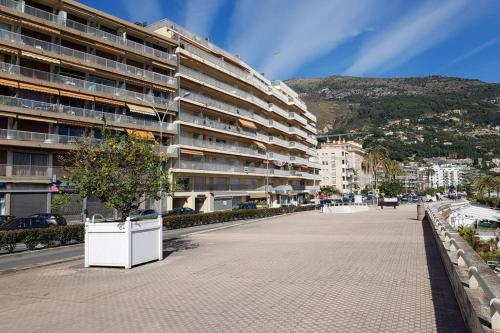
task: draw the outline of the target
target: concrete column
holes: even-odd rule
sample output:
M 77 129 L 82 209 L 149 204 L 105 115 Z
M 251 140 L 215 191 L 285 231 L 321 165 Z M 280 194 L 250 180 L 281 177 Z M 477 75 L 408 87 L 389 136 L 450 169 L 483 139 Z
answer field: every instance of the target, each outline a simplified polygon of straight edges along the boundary
M 6 171 L 6 177 L 11 177 L 12 175 L 12 170 L 13 156 L 13 152 L 10 150 L 8 150 L 7 153 Z

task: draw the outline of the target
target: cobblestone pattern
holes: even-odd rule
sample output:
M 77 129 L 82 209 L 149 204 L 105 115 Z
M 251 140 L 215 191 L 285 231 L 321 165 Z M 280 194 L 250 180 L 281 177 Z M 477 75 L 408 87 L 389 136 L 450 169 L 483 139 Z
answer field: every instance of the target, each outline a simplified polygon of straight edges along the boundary
M 416 206 L 404 206 L 396 210 L 388 209 L 345 215 L 323 215 L 317 212 L 306 212 L 209 233 L 199 234 L 177 242 L 171 246 L 177 250 L 162 261 L 137 267 L 131 270 L 104 268 L 84 269 L 74 263 L 42 268 L 0 277 L 0 293 L 2 309 L 0 313 L 0 332 L 461 332 L 465 331 L 461 317 L 429 230 L 420 222 L 412 219 L 416 213 Z

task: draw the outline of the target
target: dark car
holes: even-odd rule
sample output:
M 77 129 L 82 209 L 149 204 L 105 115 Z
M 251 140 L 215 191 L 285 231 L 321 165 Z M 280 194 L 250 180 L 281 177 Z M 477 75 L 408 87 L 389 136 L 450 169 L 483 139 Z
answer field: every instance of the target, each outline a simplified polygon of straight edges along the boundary
M 24 229 L 28 229 L 47 228 L 55 226 L 49 223 L 47 219 L 32 217 L 25 217 L 23 218 L 17 218 L 13 219 L 2 225 L 1 229 L 5 230 Z
M 244 203 L 240 203 L 238 207 L 238 209 L 257 209 L 257 206 L 255 202 L 246 202 Z
M 154 209 L 147 209 L 145 210 L 141 210 L 137 211 L 134 215 L 130 216 L 130 219 L 133 220 L 144 219 L 151 218 L 155 218 L 159 215 L 158 214 Z
M 34 214 L 28 217 L 37 219 L 44 220 L 48 223 L 53 226 L 62 226 L 67 225 L 66 219 L 62 216 L 58 214 L 46 213 L 41 213 L 37 214 Z
M 15 218 L 15 216 L 11 215 L 0 215 L 0 226 L 6 223 Z
M 196 214 L 196 211 L 190 208 L 183 207 L 181 208 L 175 208 L 167 213 L 166 215 L 185 215 Z

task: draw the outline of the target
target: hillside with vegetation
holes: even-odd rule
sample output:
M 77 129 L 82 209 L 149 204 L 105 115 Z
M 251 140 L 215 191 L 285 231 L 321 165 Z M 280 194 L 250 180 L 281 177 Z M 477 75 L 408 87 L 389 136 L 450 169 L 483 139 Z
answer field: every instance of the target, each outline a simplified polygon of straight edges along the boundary
M 366 146 L 381 144 L 390 149 L 392 158 L 400 160 L 435 156 L 476 157 L 500 156 L 500 84 L 487 83 L 477 80 L 435 76 L 414 78 L 395 78 L 381 79 L 332 76 L 324 78 L 298 79 L 286 81 L 290 86 L 299 93 L 308 106 L 309 110 L 317 116 L 319 135 L 349 133 L 351 138 L 363 142 Z

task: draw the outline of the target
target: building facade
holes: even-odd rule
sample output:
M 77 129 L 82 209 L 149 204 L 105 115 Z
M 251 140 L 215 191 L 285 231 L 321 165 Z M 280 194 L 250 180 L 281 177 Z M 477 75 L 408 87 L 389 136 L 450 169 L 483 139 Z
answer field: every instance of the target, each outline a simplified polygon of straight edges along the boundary
M 305 197 L 317 182 L 317 164 L 310 161 L 316 142 L 316 119 L 292 90 L 282 83 L 267 80 L 237 58 L 172 24 L 160 22 L 150 27 L 130 23 L 74 1 L 34 1 L 0 0 L 0 213 L 20 216 L 51 211 L 51 200 L 63 175 L 59 157 L 72 151 L 76 138 L 83 137 L 99 140 L 103 118 L 112 128 L 149 140 L 163 143 L 163 150 L 171 157 L 171 170 L 176 181 L 184 185 L 184 190 L 165 202 L 162 211 L 181 206 L 188 206 L 201 211 L 230 209 L 238 202 L 268 196 L 271 202 L 282 204 Z M 74 195 L 70 206 L 60 213 L 78 216 L 85 208 L 88 213 L 112 214 L 95 198 L 80 200 Z M 158 203 L 151 202 L 146 206 L 157 207 Z M 161 127 L 157 115 L 164 119 Z
M 463 167 L 461 166 L 449 164 L 444 164 L 442 165 L 432 165 L 433 172 L 429 173 L 430 185 L 433 188 L 443 187 L 446 193 L 451 187 L 456 189 L 462 182 L 462 171 Z
M 343 194 L 356 193 L 370 183 L 370 176 L 362 171 L 362 166 L 363 157 L 365 153 L 361 144 L 355 142 L 345 141 L 337 141 L 322 143 L 318 151 L 318 156 L 321 167 L 320 173 L 321 179 L 320 186 L 334 186 Z
M 308 198 L 310 193 L 319 187 L 318 163 L 314 161 L 316 141 L 316 119 L 296 93 L 282 82 L 268 80 L 237 57 L 225 51 L 168 20 L 162 20 L 148 27 L 157 33 L 167 36 L 180 34 L 180 44 L 178 49 L 180 101 L 180 111 L 178 116 L 179 132 L 175 144 L 179 149 L 179 157 L 173 162 L 172 171 L 177 182 L 182 185 L 183 190 L 176 192 L 171 200 L 173 208 L 187 206 L 199 211 L 213 211 L 231 209 L 248 200 L 266 201 L 273 206 L 299 203 Z

